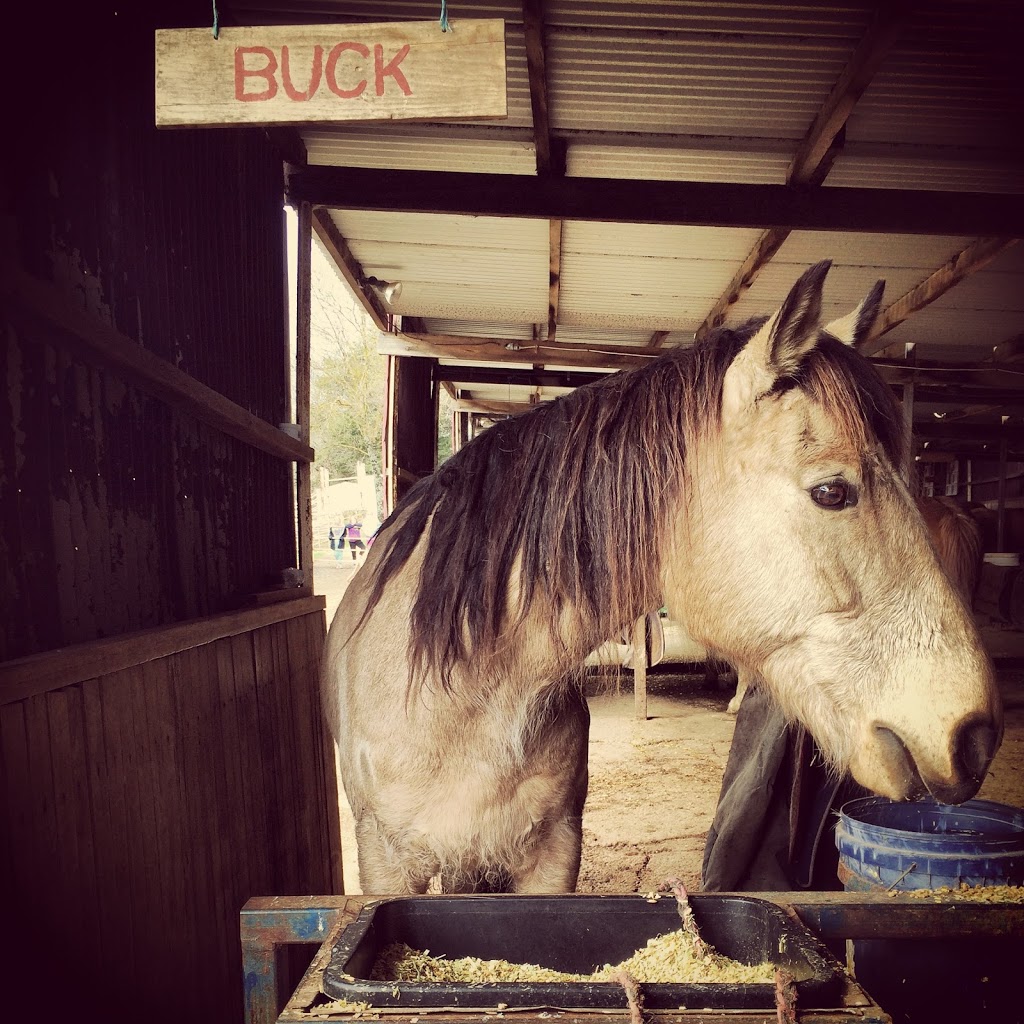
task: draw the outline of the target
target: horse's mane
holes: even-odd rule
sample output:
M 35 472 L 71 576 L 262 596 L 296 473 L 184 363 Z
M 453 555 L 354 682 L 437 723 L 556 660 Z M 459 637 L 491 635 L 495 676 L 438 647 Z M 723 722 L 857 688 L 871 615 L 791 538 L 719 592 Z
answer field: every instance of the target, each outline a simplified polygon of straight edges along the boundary
M 410 627 L 410 656 L 413 673 L 434 668 L 447 687 L 455 665 L 496 651 L 499 638 L 524 620 L 538 595 L 544 598 L 551 637 L 559 637 L 567 615 L 572 646 L 564 648 L 567 669 L 642 613 L 661 604 L 661 552 L 670 514 L 679 507 L 685 485 L 687 441 L 718 432 L 724 376 L 734 357 L 765 320 L 761 317 L 735 330 L 719 329 L 690 348 L 670 350 L 644 367 L 622 371 L 487 429 L 414 488 L 382 527 L 374 546 L 384 546 L 361 623 L 408 560 L 426 530 L 431 531 L 417 585 Z M 878 442 L 897 465 L 905 442 L 902 418 L 892 394 L 865 360 L 826 334 L 784 387 L 799 387 L 830 408 L 859 449 Z

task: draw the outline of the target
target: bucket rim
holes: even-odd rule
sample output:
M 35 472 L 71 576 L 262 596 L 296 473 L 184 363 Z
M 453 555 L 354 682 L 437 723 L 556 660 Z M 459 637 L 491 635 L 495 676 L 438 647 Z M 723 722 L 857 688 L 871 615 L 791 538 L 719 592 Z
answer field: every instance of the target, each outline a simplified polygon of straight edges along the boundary
M 876 831 L 881 834 L 907 838 L 916 841 L 933 841 L 945 836 L 955 837 L 955 833 L 932 833 L 866 820 L 858 815 L 869 809 L 922 807 L 932 813 L 965 814 L 977 813 L 986 816 L 988 820 L 1001 822 L 1008 830 L 1001 834 L 983 834 L 971 837 L 970 842 L 995 848 L 1009 844 L 1018 849 L 1024 842 L 1024 808 L 993 801 L 973 799 L 958 805 L 946 804 L 930 797 L 914 801 L 893 801 L 886 797 L 871 796 L 855 798 L 843 804 L 837 812 L 840 824 L 845 830 Z

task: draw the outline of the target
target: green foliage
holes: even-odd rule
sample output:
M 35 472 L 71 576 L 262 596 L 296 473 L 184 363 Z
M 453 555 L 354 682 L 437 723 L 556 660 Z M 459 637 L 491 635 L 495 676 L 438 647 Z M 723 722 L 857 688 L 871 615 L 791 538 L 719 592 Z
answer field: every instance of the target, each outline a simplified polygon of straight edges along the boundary
M 314 260 L 312 325 L 313 349 L 311 380 L 311 440 L 316 452 L 315 467 L 326 466 L 332 478 L 354 476 L 357 462 L 365 463 L 367 472 L 374 475 L 381 474 L 382 436 L 386 381 L 386 357 L 377 353 L 378 333 L 373 323 L 328 267 L 321 261 Z
M 452 455 L 453 443 L 453 421 L 455 404 L 445 389 L 441 388 L 438 397 L 438 438 L 436 464 L 438 467 Z

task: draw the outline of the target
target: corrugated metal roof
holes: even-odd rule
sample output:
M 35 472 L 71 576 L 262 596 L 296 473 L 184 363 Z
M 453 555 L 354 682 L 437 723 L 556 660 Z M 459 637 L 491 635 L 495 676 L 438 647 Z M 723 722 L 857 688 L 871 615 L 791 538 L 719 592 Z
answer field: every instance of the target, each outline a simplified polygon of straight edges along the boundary
M 870 25 L 875 3 L 751 2 L 549 0 L 544 4 L 548 110 L 554 139 L 564 141 L 568 176 L 777 184 L 784 182 L 794 153 Z M 1024 163 L 1016 131 L 1024 120 L 1024 92 L 1016 78 L 1019 61 L 1008 53 L 1018 36 L 1004 29 L 1017 7 L 999 0 L 933 0 L 918 8 L 857 102 L 825 186 L 1024 193 Z M 394 312 L 420 317 L 434 333 L 528 340 L 549 318 L 549 226 L 547 220 L 339 211 L 334 219 L 366 274 L 404 283 Z M 760 231 L 565 221 L 561 230 L 556 341 L 581 346 L 646 344 L 655 331 L 673 331 L 667 344 L 687 343 L 726 290 Z M 495 1 L 450 6 L 450 17 L 505 17 L 510 118 L 503 122 L 310 127 L 302 131 L 313 164 L 532 175 L 536 169 L 522 5 Z M 821 258 L 834 259 L 825 295 L 826 316 L 848 312 L 878 277 L 886 278 L 888 302 L 909 291 L 975 240 L 965 237 L 795 231 L 729 311 L 731 322 L 774 310 L 801 271 Z M 1024 295 L 1024 247 L 1018 246 L 889 333 L 887 341 L 916 340 L 923 353 L 982 352 L 1024 329 L 1018 296 Z M 315 16 L 340 22 L 437 19 L 437 2 L 317 0 Z M 240 16 L 310 19 L 309 0 L 242 1 L 232 7 Z M 614 216 L 614 187 L 609 187 L 610 216 Z

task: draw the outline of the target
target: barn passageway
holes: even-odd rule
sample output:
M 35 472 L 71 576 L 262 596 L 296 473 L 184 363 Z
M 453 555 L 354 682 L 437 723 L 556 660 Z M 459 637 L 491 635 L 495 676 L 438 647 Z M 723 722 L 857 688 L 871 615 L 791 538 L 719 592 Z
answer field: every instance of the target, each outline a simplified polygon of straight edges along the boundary
M 584 816 L 584 847 L 578 891 L 588 893 L 646 892 L 656 887 L 669 875 L 679 875 L 688 886 L 698 886 L 706 834 L 714 812 L 736 720 L 724 711 L 732 690 L 710 691 L 703 689 L 704 673 L 670 671 L 649 676 L 649 721 L 635 720 L 631 672 L 623 670 L 618 692 L 613 678 L 597 680 L 587 689 L 591 715 L 590 746 L 590 788 Z M 1024 634 L 1012 630 L 986 631 L 987 646 L 997 655 L 1017 657 L 1013 664 L 1002 660 L 996 665 L 1007 714 L 1004 742 L 978 797 L 1019 806 L 1024 805 L 1024 668 L 1016 667 L 1024 656 Z M 317 564 L 317 591 L 327 594 L 328 624 L 354 571 L 349 564 Z M 342 794 L 341 815 L 345 886 L 347 892 L 359 892 L 353 819 Z

